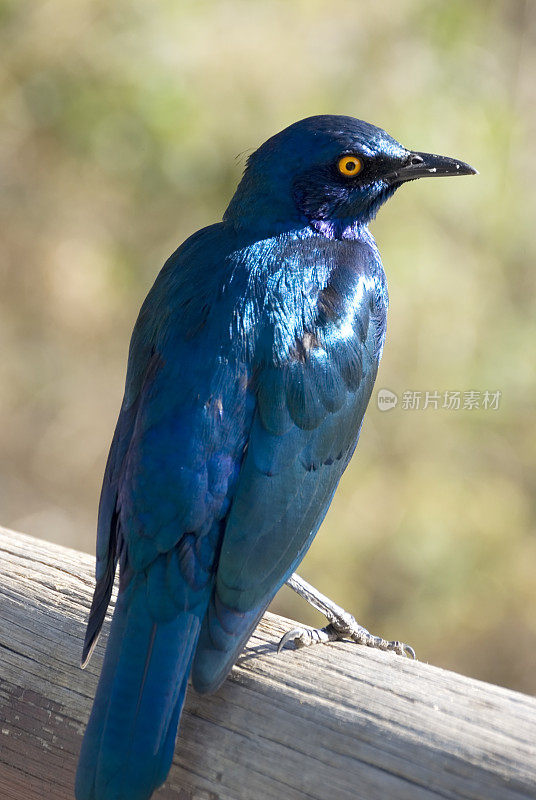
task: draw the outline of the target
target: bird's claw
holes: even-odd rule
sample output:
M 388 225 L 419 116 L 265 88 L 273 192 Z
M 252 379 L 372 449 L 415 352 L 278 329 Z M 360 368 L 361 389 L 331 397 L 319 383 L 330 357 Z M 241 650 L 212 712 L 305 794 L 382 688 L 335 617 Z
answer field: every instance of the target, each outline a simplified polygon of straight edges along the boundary
M 386 640 L 381 637 L 373 635 L 356 621 L 351 615 L 345 612 L 344 616 L 333 620 L 325 627 L 316 629 L 312 628 L 297 628 L 287 631 L 279 642 L 277 649 L 278 653 L 293 639 L 294 646 L 298 649 L 316 644 L 347 639 L 359 644 L 385 651 L 390 651 L 402 656 L 416 659 L 415 651 L 411 646 L 398 640 L 390 641 Z
M 342 624 L 337 619 L 331 623 L 339 635 L 341 639 L 347 638 L 357 643 L 380 650 L 393 652 L 399 655 L 405 656 L 415 660 L 416 656 L 414 649 L 409 645 L 398 640 L 386 640 L 381 637 L 372 634 L 362 626 L 358 624 L 354 618 L 349 615 L 351 621 L 349 624 L 345 619 Z
M 329 642 L 334 641 L 336 637 L 330 635 L 329 629 L 329 625 L 324 628 L 317 629 L 309 628 L 297 628 L 287 631 L 279 642 L 277 650 L 278 654 L 292 639 L 297 650 L 298 649 L 309 646 L 313 644 Z

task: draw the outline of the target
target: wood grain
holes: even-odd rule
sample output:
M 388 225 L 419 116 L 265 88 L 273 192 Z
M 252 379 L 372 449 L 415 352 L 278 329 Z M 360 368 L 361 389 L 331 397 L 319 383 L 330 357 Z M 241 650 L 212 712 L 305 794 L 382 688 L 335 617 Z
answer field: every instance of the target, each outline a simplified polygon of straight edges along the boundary
M 277 654 L 274 645 L 292 622 L 268 613 L 224 686 L 212 698 L 189 693 L 169 782 L 154 796 L 160 800 L 413 800 L 444 798 L 480 800 L 518 800 L 536 797 L 536 699 L 420 663 L 344 642 Z M 78 669 L 85 623 L 92 593 L 94 560 L 87 555 L 0 528 L 0 799 L 7 800 L 71 800 L 77 756 L 103 656 L 104 635 L 87 670 Z

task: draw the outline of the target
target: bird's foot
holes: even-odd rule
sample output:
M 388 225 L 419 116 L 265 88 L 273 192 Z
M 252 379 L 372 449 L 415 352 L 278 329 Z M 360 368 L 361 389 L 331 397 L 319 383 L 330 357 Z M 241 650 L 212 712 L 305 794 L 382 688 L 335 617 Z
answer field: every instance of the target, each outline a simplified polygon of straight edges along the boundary
M 350 640 L 356 643 L 385 651 L 389 651 L 415 659 L 416 657 L 414 649 L 409 645 L 398 640 L 389 641 L 374 635 L 358 623 L 349 613 L 344 619 L 337 619 L 322 628 L 296 628 L 288 631 L 281 639 L 278 645 L 278 653 L 282 650 L 285 645 L 292 641 L 297 649 L 317 644 L 341 640 Z
M 293 629 L 287 632 L 281 639 L 278 646 L 278 653 L 288 642 L 293 641 L 296 648 L 300 648 L 322 643 L 346 639 L 367 646 L 386 651 L 391 651 L 415 659 L 416 655 L 412 647 L 398 640 L 388 641 L 379 636 L 375 636 L 357 622 L 353 616 L 327 598 L 298 575 L 294 573 L 287 582 L 289 586 L 318 610 L 325 615 L 329 622 L 325 627 L 317 629 L 306 627 Z

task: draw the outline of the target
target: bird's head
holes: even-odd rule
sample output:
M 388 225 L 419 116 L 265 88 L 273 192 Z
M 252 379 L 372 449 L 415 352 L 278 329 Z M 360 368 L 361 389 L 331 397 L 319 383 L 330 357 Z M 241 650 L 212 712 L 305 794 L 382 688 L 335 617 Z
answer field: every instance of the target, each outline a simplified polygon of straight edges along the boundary
M 223 218 L 240 228 L 267 233 L 306 224 L 329 236 L 351 236 L 354 228 L 367 224 L 376 214 L 379 208 L 402 183 L 422 177 L 473 174 L 477 171 L 463 162 L 447 157 L 408 150 L 380 128 L 351 117 L 324 115 L 307 118 L 295 123 L 269 139 L 249 157 L 245 173 Z

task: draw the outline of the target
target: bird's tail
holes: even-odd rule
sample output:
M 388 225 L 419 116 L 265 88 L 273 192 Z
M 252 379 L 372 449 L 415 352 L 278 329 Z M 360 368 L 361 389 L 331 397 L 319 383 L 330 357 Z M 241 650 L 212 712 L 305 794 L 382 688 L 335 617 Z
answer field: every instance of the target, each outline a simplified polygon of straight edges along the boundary
M 103 667 L 81 751 L 75 786 L 76 800 L 148 800 L 154 790 L 166 780 L 172 760 L 177 729 L 200 625 L 199 617 L 184 611 L 169 622 L 155 623 L 147 607 L 145 584 L 140 584 L 125 596 L 120 593 L 114 614 Z

